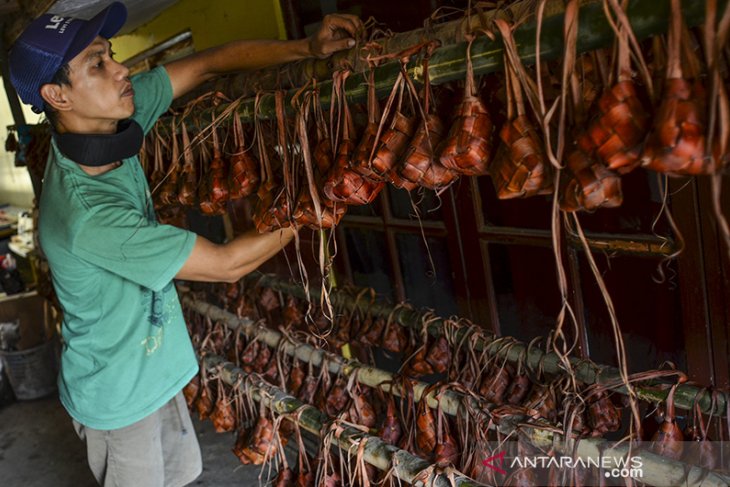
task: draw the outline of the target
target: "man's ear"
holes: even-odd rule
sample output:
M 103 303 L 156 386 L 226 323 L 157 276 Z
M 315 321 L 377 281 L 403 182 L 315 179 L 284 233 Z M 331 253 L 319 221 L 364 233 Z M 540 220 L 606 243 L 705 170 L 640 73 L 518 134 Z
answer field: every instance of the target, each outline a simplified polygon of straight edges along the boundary
M 49 83 L 41 86 L 40 93 L 46 104 L 47 104 L 56 111 L 67 111 L 71 109 L 71 104 L 66 95 L 65 91 L 61 85 Z

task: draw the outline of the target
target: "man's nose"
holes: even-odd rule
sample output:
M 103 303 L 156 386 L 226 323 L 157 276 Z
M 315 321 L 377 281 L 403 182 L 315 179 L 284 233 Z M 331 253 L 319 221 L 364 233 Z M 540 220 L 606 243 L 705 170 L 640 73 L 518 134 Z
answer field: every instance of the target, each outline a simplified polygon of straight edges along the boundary
M 124 79 L 128 77 L 129 75 L 129 68 L 115 60 L 114 63 L 116 64 L 115 77 L 115 78 L 120 79 Z

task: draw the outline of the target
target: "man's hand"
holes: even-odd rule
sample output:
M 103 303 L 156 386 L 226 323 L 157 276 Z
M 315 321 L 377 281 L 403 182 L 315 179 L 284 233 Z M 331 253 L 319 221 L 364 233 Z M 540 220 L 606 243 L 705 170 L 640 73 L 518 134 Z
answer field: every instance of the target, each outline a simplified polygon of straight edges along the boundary
M 309 38 L 309 48 L 311 55 L 320 59 L 326 58 L 338 51 L 351 48 L 355 45 L 357 36 L 363 31 L 363 25 L 361 20 L 357 16 L 346 14 L 331 14 L 326 16 L 323 20 L 319 30 Z

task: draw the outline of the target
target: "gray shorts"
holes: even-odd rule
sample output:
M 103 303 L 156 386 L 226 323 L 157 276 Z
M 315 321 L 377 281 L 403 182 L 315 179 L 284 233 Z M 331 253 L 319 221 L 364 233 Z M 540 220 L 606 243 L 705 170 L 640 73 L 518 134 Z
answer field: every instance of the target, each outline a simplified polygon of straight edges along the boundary
M 81 439 L 86 441 L 88 462 L 94 476 L 101 486 L 108 487 L 177 487 L 186 485 L 196 479 L 202 471 L 202 462 L 200 450 L 182 391 L 159 409 L 145 418 L 129 426 L 113 430 L 98 430 L 86 427 L 73 420 L 74 428 Z

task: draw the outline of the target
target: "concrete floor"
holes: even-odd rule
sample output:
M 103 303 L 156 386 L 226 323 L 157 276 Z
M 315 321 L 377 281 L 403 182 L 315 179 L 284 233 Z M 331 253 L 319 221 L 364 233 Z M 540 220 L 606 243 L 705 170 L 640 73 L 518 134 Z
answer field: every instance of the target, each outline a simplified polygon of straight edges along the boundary
M 93 487 L 97 485 L 86 464 L 85 444 L 76 436 L 69 417 L 61 405 L 56 395 L 33 401 L 19 401 L 0 408 L 0 487 Z M 209 486 L 258 485 L 259 467 L 243 466 L 231 452 L 234 441 L 233 433 L 219 434 L 215 432 L 210 421 L 200 422 L 194 419 L 203 456 L 204 472 L 191 486 Z

